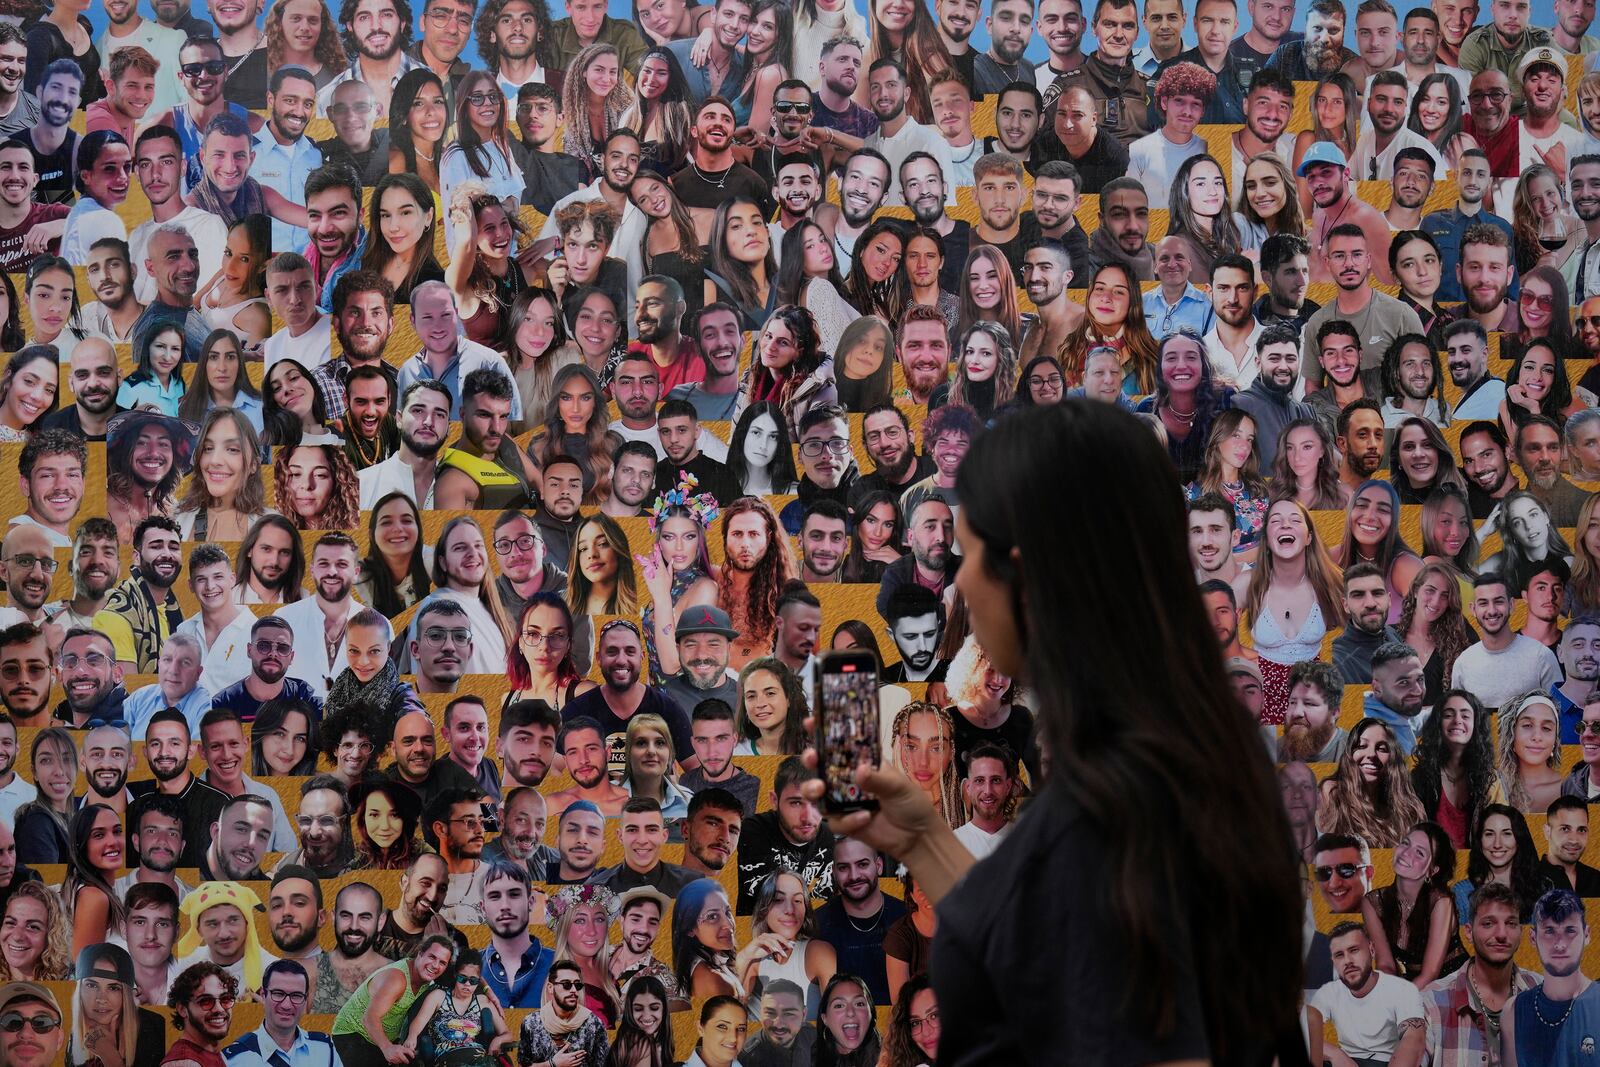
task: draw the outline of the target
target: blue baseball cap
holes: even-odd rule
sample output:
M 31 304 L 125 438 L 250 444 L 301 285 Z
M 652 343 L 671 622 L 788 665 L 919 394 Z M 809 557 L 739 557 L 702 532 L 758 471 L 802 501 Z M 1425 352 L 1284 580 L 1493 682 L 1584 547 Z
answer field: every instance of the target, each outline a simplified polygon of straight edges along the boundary
M 1297 171 L 1298 176 L 1304 177 L 1310 168 L 1317 165 L 1329 164 L 1348 169 L 1348 163 L 1341 149 L 1330 141 L 1319 141 L 1313 143 L 1308 149 Z

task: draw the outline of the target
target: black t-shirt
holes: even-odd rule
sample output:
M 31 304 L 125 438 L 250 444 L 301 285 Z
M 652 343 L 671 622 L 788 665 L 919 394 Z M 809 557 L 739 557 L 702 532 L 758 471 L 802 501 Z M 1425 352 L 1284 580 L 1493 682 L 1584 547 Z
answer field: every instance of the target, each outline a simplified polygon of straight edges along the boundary
M 963 274 L 968 251 L 972 240 L 972 227 L 968 222 L 954 219 L 955 227 L 950 234 L 943 236 L 943 249 L 944 257 L 940 273 L 939 284 L 942 291 L 952 293 L 959 293 L 963 291 Z
M 471 948 L 462 932 L 438 916 L 433 916 L 423 930 L 415 934 L 404 931 L 395 923 L 392 911 L 386 911 L 378 932 L 373 941 L 372 947 L 380 954 L 391 960 L 401 960 L 414 955 L 424 939 L 432 934 L 444 934 L 451 937 L 463 953 Z
M 823 824 L 811 842 L 798 845 L 791 842 L 782 831 L 779 811 L 767 811 L 756 815 L 743 823 L 737 850 L 738 874 L 737 915 L 753 915 L 756 894 L 763 880 L 779 867 L 786 867 L 796 872 L 811 889 L 812 900 L 827 900 L 833 896 L 832 871 L 833 833 Z
M 336 137 L 316 142 L 325 162 L 337 160 L 355 168 L 365 186 L 372 187 L 388 173 L 389 133 L 388 128 L 378 128 L 373 131 L 368 148 L 363 152 L 357 154 Z
M 1104 185 L 1113 179 L 1125 175 L 1129 161 L 1129 151 L 1119 140 L 1104 129 L 1100 129 L 1088 152 L 1082 158 L 1075 158 L 1063 148 L 1062 156 L 1078 168 L 1081 180 L 1080 192 L 1099 194 Z
M 969 756 L 972 750 L 984 743 L 1004 744 L 1020 760 L 1026 764 L 1036 784 L 1039 780 L 1037 748 L 1034 737 L 1034 716 L 1030 709 L 1014 703 L 1006 720 L 996 728 L 980 728 L 974 725 L 955 707 L 947 708 L 954 722 L 954 740 L 958 772 L 964 777 L 967 772 Z
M 46 417 L 42 425 L 46 429 L 65 429 L 90 442 L 105 442 L 106 435 L 91 436 L 84 433 L 78 408 L 75 403 Z M 113 409 L 112 415 L 126 411 L 119 405 Z
M 977 101 L 982 99 L 982 95 L 977 91 L 977 77 L 975 69 L 976 60 L 979 54 L 978 50 L 969 46 L 963 54 L 951 56 L 952 65 L 961 74 L 969 88 L 969 95 L 972 100 Z
M 1176 1025 L 1161 1039 L 1127 1015 L 1123 993 L 1127 952 L 1106 886 L 1107 844 L 1061 788 L 1046 790 L 1029 806 L 1001 848 L 980 863 L 939 903 L 931 970 L 942 1021 L 940 1064 L 961 1066 L 1002 1063 L 1118 1064 L 1211 1059 L 1199 989 L 1192 978 L 1176 990 Z M 1182 892 L 1175 887 L 1162 917 L 1172 970 L 1182 976 L 1192 967 L 1188 949 L 1190 923 L 1205 918 L 1186 914 Z M 1235 1055 L 1230 1063 L 1270 1063 L 1270 1048 Z M 1299 954 L 1299 945 L 1286 945 L 1282 949 Z
M 723 202 L 740 196 L 752 199 L 760 206 L 764 218 L 770 218 L 775 208 L 770 189 L 754 170 L 742 164 L 735 163 L 726 171 L 699 172 L 692 164 L 674 174 L 670 181 L 681 202 L 687 207 L 701 208 L 714 210 Z
M 43 204 L 71 204 L 75 197 L 73 178 L 78 136 L 75 131 L 68 130 L 64 139 L 56 151 L 47 155 L 38 150 L 30 135 L 28 142 L 34 158 L 35 171 L 39 179 L 33 195 L 33 201 Z
M 587 172 L 582 162 L 574 156 L 565 153 L 524 151 L 520 160 L 525 181 L 522 203 L 530 205 L 543 214 L 550 214 L 556 201 L 576 191 L 586 180 Z
M 742 495 L 742 491 L 726 466 L 703 453 L 699 453 L 687 463 L 681 466 L 670 461 L 663 461 L 657 466 L 657 491 L 664 494 L 676 489 L 681 472 L 686 471 L 695 475 L 699 483 L 697 491 L 710 493 L 723 508 Z
M 1030 211 L 1021 215 L 1018 231 L 1012 239 L 1002 243 L 984 241 L 974 232 L 972 239 L 972 244 L 988 244 L 998 249 L 1011 267 L 1014 280 L 1022 279 L 1023 258 L 1027 250 L 1038 243 L 1040 231 L 1036 218 Z
M 694 758 L 689 717 L 665 692 L 658 688 L 647 686 L 644 696 L 634 714 L 656 714 L 667 722 L 678 762 Z M 628 719 L 616 715 L 605 701 L 606 686 L 600 686 L 570 701 L 562 710 L 563 724 L 579 716 L 587 716 L 598 721 L 609 747 L 618 743 L 613 739 L 625 734 Z
M 887 1004 L 889 1000 L 884 944 L 890 929 L 908 913 L 905 904 L 898 899 L 884 894 L 883 908 L 875 920 L 862 929 L 863 920 L 853 919 L 844 910 L 842 901 L 837 897 L 815 911 L 818 936 L 835 947 L 839 972 L 857 975 L 866 981 L 876 1004 Z
M 265 44 L 242 56 L 223 56 L 231 69 L 226 78 L 223 95 L 225 99 L 251 110 L 265 110 L 269 78 Z
M 177 866 L 185 868 L 199 867 L 210 844 L 211 827 L 219 818 L 229 798 L 219 790 L 196 777 L 191 777 L 190 783 L 183 793 L 176 795 L 184 809 L 184 848 Z M 135 799 L 158 790 L 154 778 L 128 783 L 128 789 Z M 139 855 L 130 842 L 128 849 L 128 867 L 133 868 L 139 865 Z

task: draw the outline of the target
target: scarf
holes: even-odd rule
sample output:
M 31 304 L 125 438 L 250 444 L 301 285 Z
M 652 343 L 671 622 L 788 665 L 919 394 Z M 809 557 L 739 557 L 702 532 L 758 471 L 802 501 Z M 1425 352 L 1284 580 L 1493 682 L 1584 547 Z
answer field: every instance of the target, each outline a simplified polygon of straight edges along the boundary
M 571 1016 L 563 1017 L 557 1011 L 553 996 L 554 986 L 547 981 L 544 987 L 539 1014 L 539 1018 L 547 1033 L 554 1039 L 565 1038 L 579 1030 L 589 1021 L 593 1014 L 583 1002 L 581 991 L 578 1005 Z
M 174 957 L 181 958 L 198 950 L 203 944 L 198 931 L 198 919 L 206 910 L 219 905 L 231 905 L 239 909 L 246 919 L 246 944 L 243 960 L 244 985 L 247 990 L 260 990 L 264 968 L 262 949 L 255 923 L 255 913 L 261 909 L 260 898 L 241 884 L 230 881 L 212 881 L 203 883 L 180 902 L 180 912 L 190 919 L 190 929 L 175 946 Z
M 262 187 L 255 179 L 247 178 L 229 202 L 209 177 L 204 177 L 192 190 L 195 206 L 221 217 L 226 225 L 231 226 L 238 221 L 253 214 L 266 214 L 266 207 Z
M 1097 265 L 1113 262 L 1124 263 L 1133 273 L 1138 281 L 1155 281 L 1155 260 L 1153 247 L 1146 242 L 1139 253 L 1131 256 L 1124 251 L 1106 227 L 1098 227 L 1090 240 L 1090 263 Z
M 396 660 L 390 658 L 372 679 L 363 684 L 351 669 L 346 668 L 340 672 L 329 689 L 324 706 L 344 707 L 357 706 L 369 712 L 384 715 L 402 685 Z

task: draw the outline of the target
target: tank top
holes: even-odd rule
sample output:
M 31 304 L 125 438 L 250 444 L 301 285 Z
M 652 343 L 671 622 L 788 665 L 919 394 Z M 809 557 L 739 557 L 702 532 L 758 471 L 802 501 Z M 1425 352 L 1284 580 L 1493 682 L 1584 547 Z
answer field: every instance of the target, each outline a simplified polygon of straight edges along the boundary
M 807 1019 L 815 1020 L 820 1004 L 820 992 L 806 971 L 806 952 L 810 942 L 810 938 L 801 938 L 796 943 L 787 960 L 781 964 L 769 957 L 762 960 L 758 967 L 759 983 L 749 1006 L 753 1015 L 760 1017 L 760 994 L 764 987 L 777 979 L 787 979 L 806 992 Z
M 1594 1059 L 1592 1035 L 1600 1033 L 1600 984 L 1592 983 L 1572 1001 L 1554 1001 L 1545 995 L 1542 987 L 1536 987 L 1517 996 L 1514 1001 L 1516 1053 L 1519 1063 L 1539 1064 L 1543 1067 L 1581 1067 Z
M 409 1008 L 424 987 L 413 988 L 408 959 L 403 959 L 378 969 L 354 991 L 338 1013 L 331 1033 L 336 1034 L 360 1034 L 371 1040 L 371 1036 L 366 1034 L 365 1015 L 371 1003 L 373 982 L 385 972 L 398 970 L 405 976 L 406 990 L 397 1001 L 382 1017 L 383 1031 L 390 1041 L 397 1040 Z

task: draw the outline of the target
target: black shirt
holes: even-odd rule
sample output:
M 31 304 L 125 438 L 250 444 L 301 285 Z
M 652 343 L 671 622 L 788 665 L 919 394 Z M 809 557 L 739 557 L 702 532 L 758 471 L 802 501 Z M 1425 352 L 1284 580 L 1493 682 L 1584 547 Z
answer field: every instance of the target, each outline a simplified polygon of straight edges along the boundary
M 1036 218 L 1030 211 L 1021 215 L 1018 231 L 1012 239 L 1002 243 L 998 243 L 984 240 L 975 233 L 972 237 L 972 244 L 987 244 L 999 250 L 1011 268 L 1014 282 L 1020 281 L 1022 277 L 1023 258 L 1027 250 L 1037 244 L 1040 234 L 1039 226 Z
M 317 142 L 325 163 L 336 160 L 354 167 L 365 186 L 373 186 L 388 172 L 389 132 L 386 127 L 373 129 L 368 149 L 360 153 L 354 152 L 336 137 Z
M 958 293 L 963 291 L 965 263 L 972 240 L 972 227 L 967 221 L 953 220 L 955 228 L 947 235 L 942 235 L 944 256 L 939 277 L 939 287 L 943 292 Z
M 656 714 L 668 723 L 677 763 L 694 757 L 689 716 L 661 689 L 647 686 L 643 698 L 633 714 Z M 605 701 L 606 686 L 602 685 L 571 700 L 562 710 L 563 724 L 579 716 L 587 716 L 598 721 L 609 746 L 616 743 L 615 738 L 626 733 L 628 719 L 616 715 Z
M 189 784 L 176 798 L 184 807 L 184 848 L 177 866 L 184 868 L 199 868 L 210 845 L 211 827 L 219 818 L 229 799 L 226 794 L 192 775 Z M 135 799 L 157 791 L 157 782 L 153 779 L 128 782 L 128 789 Z M 128 847 L 128 867 L 135 868 L 140 864 L 140 858 L 130 839 Z
M 724 463 L 712 459 L 702 452 L 685 464 L 679 465 L 667 460 L 657 464 L 657 490 L 664 494 L 676 488 L 682 472 L 686 471 L 695 475 L 699 482 L 698 491 L 711 493 L 721 507 L 725 507 L 744 494 Z
M 522 203 L 530 205 L 543 214 L 549 215 L 557 201 L 574 192 L 585 183 L 586 170 L 582 162 L 575 157 L 565 153 L 529 151 L 525 149 L 519 154 L 525 181 Z M 514 147 L 522 142 L 513 141 Z
M 906 905 L 898 899 L 884 894 L 883 906 L 876 919 L 863 930 L 864 920 L 854 919 L 845 912 L 842 901 L 837 897 L 815 911 L 818 935 L 836 948 L 839 972 L 857 975 L 866 981 L 875 1003 L 888 1004 L 889 996 L 883 942 L 890 928 L 908 913 Z
M 398 765 L 392 766 L 385 772 L 388 778 L 401 783 L 412 789 L 419 797 L 425 811 L 436 797 L 447 790 L 460 788 L 483 791 L 477 780 L 454 761 L 445 756 L 435 759 L 425 780 L 420 783 L 413 783 L 401 777 L 398 772 Z
M 982 728 L 975 726 L 955 706 L 948 709 L 954 724 L 954 744 L 958 773 L 965 778 L 971 752 L 981 744 L 1002 744 L 1027 766 L 1035 783 L 1039 783 L 1038 752 L 1034 737 L 1035 717 L 1029 708 L 1014 703 L 1006 720 L 996 727 Z
M 753 915 L 756 894 L 762 881 L 779 867 L 791 868 L 811 887 L 812 900 L 825 900 L 833 897 L 832 860 L 833 834 L 826 825 L 820 826 L 814 839 L 806 844 L 793 844 L 782 832 L 778 811 L 767 811 L 744 821 L 737 851 L 739 885 L 738 890 L 737 915 Z
M 1549 887 L 1574 890 L 1580 898 L 1600 897 L 1600 870 L 1580 862 L 1576 866 L 1576 887 L 1561 867 L 1546 860 L 1540 860 L 1538 871 L 1539 876 Z
M 736 197 L 748 197 L 760 206 L 764 218 L 770 218 L 775 208 L 769 188 L 756 172 L 744 164 L 734 163 L 728 170 L 707 172 L 697 169 L 692 160 L 690 164 L 672 176 L 670 182 L 680 201 L 687 207 L 715 209 L 723 202 Z
M 243 56 L 223 56 L 230 69 L 226 77 L 223 94 L 225 99 L 251 110 L 265 110 L 269 78 L 265 43 Z
M 46 154 L 38 150 L 30 134 L 27 140 L 33 155 L 35 171 L 39 178 L 32 199 L 39 203 L 71 204 L 75 198 L 75 190 L 73 182 L 78 135 L 75 131 L 69 130 L 59 148 L 54 153 Z
M 65 408 L 60 409 L 46 417 L 42 425 L 46 429 L 61 429 L 69 431 L 89 442 L 105 442 L 107 436 L 103 433 L 96 436 L 86 435 L 83 430 L 79 410 L 75 403 Z M 111 417 L 126 410 L 119 405 L 111 411 Z
M 1098 195 L 1105 184 L 1115 178 L 1125 176 L 1129 161 L 1129 150 L 1116 138 L 1101 127 L 1086 154 L 1079 159 L 1063 148 L 1063 158 L 1078 168 L 1081 178 L 1080 193 Z
M 395 923 L 392 911 L 386 911 L 379 930 L 372 943 L 373 949 L 390 960 L 397 961 L 414 955 L 424 939 L 432 934 L 441 933 L 451 937 L 463 953 L 471 949 L 467 939 L 460 931 L 435 914 L 423 930 L 415 934 L 404 931 Z

